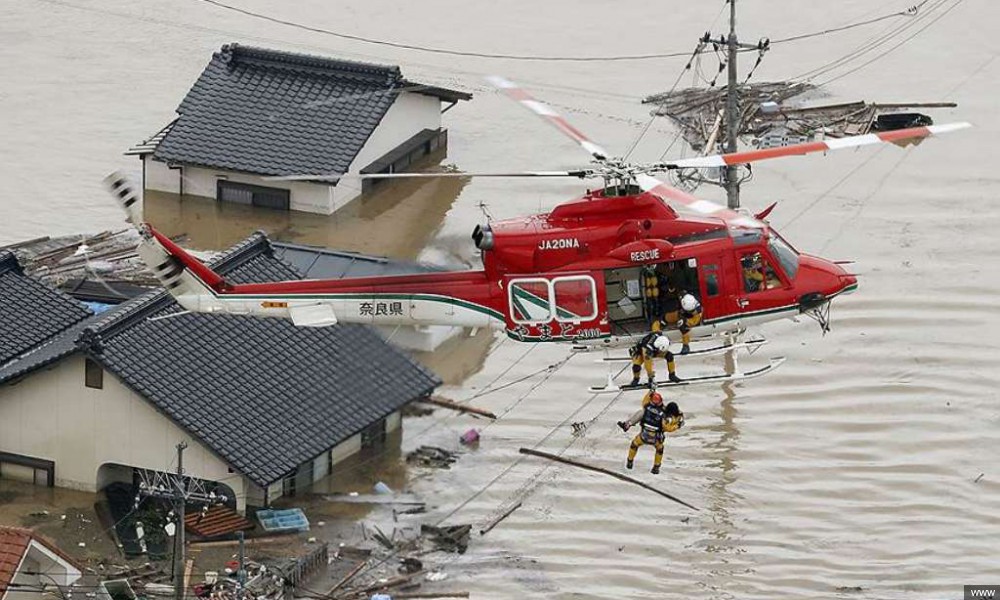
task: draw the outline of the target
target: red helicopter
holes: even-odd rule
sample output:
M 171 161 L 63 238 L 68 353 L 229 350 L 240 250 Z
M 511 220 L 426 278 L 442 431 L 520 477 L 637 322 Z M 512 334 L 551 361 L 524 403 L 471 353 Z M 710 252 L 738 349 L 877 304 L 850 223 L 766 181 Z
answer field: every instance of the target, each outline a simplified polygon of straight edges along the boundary
M 492 83 L 576 141 L 591 157 L 591 166 L 579 170 L 500 173 L 392 173 L 353 175 L 362 178 L 467 177 L 568 177 L 603 179 L 603 185 L 546 213 L 476 226 L 472 237 L 482 256 L 483 269 L 409 275 L 246 284 L 230 283 L 148 224 L 141 224 L 140 256 L 183 308 L 189 311 L 285 318 L 302 327 L 331 326 L 340 322 L 386 325 L 442 325 L 503 329 L 511 338 L 525 342 L 570 342 L 580 349 L 617 348 L 636 343 L 658 319 L 648 278 L 665 278 L 699 298 L 703 319 L 692 332 L 696 339 L 721 338 L 722 344 L 690 353 L 701 356 L 725 352 L 729 358 L 726 374 L 683 379 L 682 385 L 757 377 L 777 367 L 784 359 L 775 357 L 767 366 L 751 371 L 738 370 L 736 350 L 757 348 L 764 340 L 743 337 L 748 328 L 774 320 L 808 314 L 828 330 L 830 301 L 857 289 L 857 279 L 838 263 L 800 253 L 764 221 L 774 205 L 752 217 L 697 198 L 651 176 L 673 170 L 746 164 L 769 159 L 883 143 L 914 144 L 929 136 L 969 127 L 967 123 L 926 126 L 738 153 L 643 164 L 614 159 L 554 111 L 505 79 L 494 77 Z M 123 176 L 113 173 L 106 182 L 135 224 L 142 223 L 137 194 Z M 292 176 L 278 179 L 334 180 L 346 174 Z M 609 376 L 608 386 L 594 389 L 619 391 Z M 667 335 L 676 338 L 676 330 L 667 329 Z

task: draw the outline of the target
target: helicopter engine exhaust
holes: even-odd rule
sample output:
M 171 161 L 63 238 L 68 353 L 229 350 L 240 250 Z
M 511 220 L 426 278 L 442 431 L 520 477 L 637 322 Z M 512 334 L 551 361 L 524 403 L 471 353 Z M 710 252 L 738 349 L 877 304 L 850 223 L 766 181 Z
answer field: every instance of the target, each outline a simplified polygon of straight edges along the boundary
M 495 240 L 494 235 L 488 223 L 484 225 L 477 225 L 472 234 L 472 238 L 474 241 L 476 247 L 481 250 L 489 250 L 493 249 Z

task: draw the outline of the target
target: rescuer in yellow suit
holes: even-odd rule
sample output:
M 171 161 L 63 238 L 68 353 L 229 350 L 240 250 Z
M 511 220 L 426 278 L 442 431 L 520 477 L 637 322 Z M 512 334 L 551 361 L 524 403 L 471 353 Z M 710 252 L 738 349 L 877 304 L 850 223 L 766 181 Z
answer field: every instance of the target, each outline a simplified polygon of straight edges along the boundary
M 675 362 L 673 353 L 669 349 L 669 339 L 663 334 L 659 332 L 652 332 L 647 334 L 636 344 L 630 348 L 629 353 L 632 360 L 632 368 L 633 378 L 630 385 L 638 385 L 642 369 L 645 369 L 650 385 L 655 384 L 654 358 L 664 358 L 667 365 L 670 381 L 676 383 L 682 381 L 675 373 Z
M 681 355 L 690 353 L 691 329 L 701 323 L 703 315 L 702 306 L 695 296 L 689 293 L 685 293 L 681 298 L 680 303 L 680 312 L 678 322 L 678 327 L 682 334 L 682 346 Z
M 659 291 L 659 313 L 661 316 L 660 320 L 654 324 L 653 331 L 661 331 L 662 329 L 672 327 L 678 323 L 680 306 L 679 301 L 684 292 L 679 288 L 672 277 L 661 278 L 662 284 Z
M 642 408 L 634 414 L 627 420 L 618 422 L 619 427 L 626 432 L 632 425 L 641 424 L 641 430 L 633 439 L 629 447 L 626 468 L 631 470 L 634 465 L 634 460 L 640 446 L 653 443 L 655 450 L 654 463 L 651 471 L 654 475 L 659 473 L 663 458 L 665 433 L 677 431 L 684 423 L 684 416 L 675 402 L 671 402 L 664 407 L 662 395 L 651 389 L 643 399 Z

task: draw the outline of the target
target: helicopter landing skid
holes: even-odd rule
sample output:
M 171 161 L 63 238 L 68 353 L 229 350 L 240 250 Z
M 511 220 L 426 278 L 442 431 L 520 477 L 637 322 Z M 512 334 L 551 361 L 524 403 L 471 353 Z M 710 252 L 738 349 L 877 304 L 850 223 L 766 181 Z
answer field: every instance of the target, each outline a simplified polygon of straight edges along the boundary
M 768 365 L 749 371 L 690 377 L 685 378 L 678 382 L 673 382 L 666 380 L 656 382 L 656 388 L 677 387 L 704 384 L 734 382 L 759 377 L 771 372 L 785 362 L 785 357 L 771 357 Z M 591 386 L 588 391 L 597 394 L 614 394 L 631 391 L 647 391 L 651 388 L 648 384 L 628 385 L 616 385 L 610 376 L 607 384 L 603 386 Z
M 675 358 L 700 357 L 714 356 L 742 349 L 746 349 L 751 354 L 767 342 L 767 340 L 763 338 L 741 341 L 736 341 L 732 343 L 728 343 L 713 347 L 693 350 L 686 354 L 674 353 Z M 600 359 L 596 359 L 594 362 L 599 363 L 616 363 L 629 362 L 633 359 L 627 356 L 606 356 Z

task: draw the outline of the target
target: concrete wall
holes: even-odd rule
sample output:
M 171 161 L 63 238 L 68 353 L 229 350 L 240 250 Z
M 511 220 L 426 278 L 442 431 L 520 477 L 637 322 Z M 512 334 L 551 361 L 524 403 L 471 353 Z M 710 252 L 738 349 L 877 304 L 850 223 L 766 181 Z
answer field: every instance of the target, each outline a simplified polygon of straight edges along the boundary
M 35 372 L 18 383 L 0 386 L 0 450 L 54 461 L 56 486 L 95 492 L 100 465 L 112 463 L 170 472 L 176 453 L 176 444 L 184 440 L 189 444 L 184 456 L 185 468 L 191 476 L 214 481 L 222 480 L 235 491 L 240 509 L 244 507 L 245 485 L 242 477 L 230 473 L 227 465 L 211 451 L 160 413 L 148 402 L 127 388 L 112 374 L 104 372 L 103 389 L 86 388 L 84 384 L 84 356 L 76 355 L 59 362 L 52 368 Z

